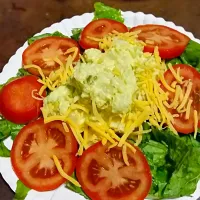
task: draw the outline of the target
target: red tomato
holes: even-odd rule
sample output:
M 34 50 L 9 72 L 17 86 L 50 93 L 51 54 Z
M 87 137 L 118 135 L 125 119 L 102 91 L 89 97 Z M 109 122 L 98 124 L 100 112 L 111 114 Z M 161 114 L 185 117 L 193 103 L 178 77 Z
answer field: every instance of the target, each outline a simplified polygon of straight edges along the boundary
M 38 120 L 30 123 L 24 127 L 22 129 L 19 133 L 14 141 L 11 152 L 11 162 L 14 170 L 19 179 L 28 187 L 35 190 L 40 191 L 47 191 L 55 189 L 65 182 L 66 180 L 59 174 L 52 158 L 53 154 L 57 156 L 61 164 L 63 169 L 68 175 L 72 175 L 75 167 L 76 161 L 77 143 L 71 131 L 65 132 L 61 121 L 56 121 L 44 124 L 43 119 Z
M 37 40 L 30 45 L 29 45 L 23 53 L 22 57 L 23 59 L 23 65 L 33 64 L 37 65 L 42 68 L 43 73 L 47 76 L 52 72 L 50 71 L 56 70 L 58 69 L 60 65 L 53 60 L 53 59 L 57 57 L 62 63 L 65 63 L 67 58 L 69 54 L 67 55 L 63 54 L 70 48 L 73 47 L 77 47 L 78 49 L 78 53 L 75 60 L 77 61 L 79 58 L 79 48 L 78 43 L 74 40 L 69 38 L 53 37 L 48 37 Z M 38 70 L 37 70 L 33 68 L 30 68 L 26 70 L 32 74 L 39 76 Z
M 35 76 L 31 75 L 27 76 L 25 76 L 14 80 L 9 83 L 2 88 L 0 92 L 0 107 L 1 113 L 3 117 L 12 122 L 18 124 L 24 124 L 30 121 L 39 117 L 41 113 L 40 109 L 43 105 L 43 101 L 33 98 L 32 93 L 36 96 L 42 86 L 42 84 L 37 81 L 39 79 Z M 42 96 L 45 96 L 46 92 L 45 94 Z
M 128 150 L 128 157 L 130 166 L 125 165 L 124 161 L 122 157 L 122 149 L 118 147 L 113 148 L 109 150 L 107 145 L 104 146 L 99 142 L 87 149 L 79 159 L 78 158 L 77 164 L 76 173 L 78 180 L 82 187 L 85 193 L 93 200 L 143 200 L 147 196 L 151 186 L 152 179 L 149 166 L 145 157 L 140 150 L 136 146 L 136 151 L 135 155 L 132 151 Z
M 124 33 L 124 32 L 128 32 L 128 29 L 124 24 L 114 20 L 108 19 L 98 19 L 100 20 L 95 20 L 89 23 L 83 30 L 81 34 L 80 40 L 79 42 L 80 46 L 84 49 L 95 48 L 99 48 L 99 43 L 95 41 L 88 38 L 88 37 L 101 38 L 102 38 L 109 33 L 111 33 L 113 30 Z
M 190 112 L 190 116 L 189 120 L 186 120 L 185 117 L 185 113 L 179 115 L 181 116 L 179 117 L 174 118 L 174 122 L 173 125 L 176 130 L 181 133 L 188 134 L 194 132 L 194 110 L 197 110 L 198 114 L 198 118 L 200 121 L 200 73 L 194 68 L 188 65 L 182 64 L 178 64 L 174 66 L 173 67 L 176 72 L 179 67 L 180 69 L 180 74 L 183 78 L 184 76 L 184 80 L 192 80 L 193 86 L 192 85 L 192 90 L 190 94 L 189 99 L 192 99 L 193 101 Z M 172 82 L 176 80 L 175 79 L 170 70 L 167 70 L 164 75 L 164 77 L 169 86 Z M 173 101 L 174 97 L 174 93 L 168 91 L 169 93 L 169 104 Z M 174 109 L 167 109 L 173 114 L 180 114 Z M 165 86 L 161 86 L 165 91 L 167 90 L 163 87 Z
M 138 38 L 146 43 L 146 45 L 144 48 L 144 52 L 148 52 L 153 53 L 155 48 L 153 47 L 158 46 L 159 53 L 161 58 L 165 59 L 169 59 L 177 57 L 181 55 L 189 42 L 190 38 L 187 36 L 173 29 L 166 26 L 150 24 L 146 25 L 141 25 L 133 28 L 129 30 L 132 31 L 142 31 L 138 34 Z

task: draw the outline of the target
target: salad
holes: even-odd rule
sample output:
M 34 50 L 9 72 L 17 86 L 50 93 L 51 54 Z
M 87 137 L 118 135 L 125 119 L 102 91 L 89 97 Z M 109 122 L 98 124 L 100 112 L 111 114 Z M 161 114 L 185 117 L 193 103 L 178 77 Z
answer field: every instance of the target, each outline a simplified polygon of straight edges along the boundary
M 15 77 L 10 78 L 5 84 L 0 85 L 0 157 L 10 157 L 13 170 L 18 178 L 15 199 L 25 199 L 27 194 L 31 189 L 42 192 L 56 189 L 63 184 L 69 189 L 91 200 L 120 200 L 167 199 L 193 195 L 200 177 L 200 141 L 199 134 L 200 122 L 200 45 L 185 35 L 166 26 L 151 24 L 128 27 L 124 24 L 124 20 L 121 11 L 97 2 L 95 6 L 94 19 L 84 27 L 77 28 L 72 30 L 73 36 L 66 36 L 59 32 L 45 34 L 34 36 L 28 40 L 28 46 L 22 54 L 22 66 Z M 11 150 L 7 148 L 4 142 L 8 137 L 12 137 L 13 143 Z

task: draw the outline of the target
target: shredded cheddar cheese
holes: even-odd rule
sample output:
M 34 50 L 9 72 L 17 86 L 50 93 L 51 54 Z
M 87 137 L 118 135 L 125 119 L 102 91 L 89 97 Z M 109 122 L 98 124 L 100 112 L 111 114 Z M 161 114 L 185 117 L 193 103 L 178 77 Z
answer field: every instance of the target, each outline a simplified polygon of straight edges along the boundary
M 44 91 L 47 87 L 48 88 L 52 91 L 56 89 L 55 88 L 66 83 L 69 77 L 72 76 L 74 70 L 73 69 L 73 63 L 75 59 L 78 54 L 78 48 L 76 47 L 72 47 L 65 52 L 65 54 L 70 54 L 67 58 L 66 60 L 66 64 L 62 64 L 64 63 L 57 57 L 50 59 L 51 60 L 59 65 L 59 69 L 55 70 L 57 71 L 52 71 L 48 77 L 45 77 L 44 73 L 43 73 L 41 68 L 38 66 L 33 64 L 27 65 L 24 66 L 24 69 L 34 68 L 35 69 L 39 72 L 41 79 L 40 79 L 37 81 L 43 84 L 43 85 L 39 92 L 39 95 L 41 95 Z M 72 54 L 73 52 L 73 55 L 70 55 Z M 47 59 L 46 61 L 48 61 Z
M 182 83 L 182 77 L 180 75 L 180 67 L 179 70 L 178 69 L 177 74 L 171 64 L 168 64 L 168 66 L 175 79 L 176 79 L 178 83 Z
M 128 159 L 127 150 L 127 146 L 125 145 L 123 145 L 122 150 L 122 154 L 124 162 L 128 167 L 130 164 Z
M 76 139 L 79 144 L 80 145 L 84 144 L 84 141 L 82 136 L 79 132 L 79 128 L 78 127 L 71 119 L 68 118 L 64 120 L 66 120 L 66 121 L 70 126 L 73 131 L 74 135 Z
M 81 187 L 81 186 L 78 181 L 73 178 L 66 173 L 64 171 L 62 168 L 60 163 L 58 159 L 55 155 L 53 155 L 53 159 L 56 167 L 61 176 L 69 181 L 75 185 L 75 186 L 80 187 Z
M 160 79 L 163 85 L 167 90 L 171 92 L 175 92 L 175 89 L 169 86 L 164 78 L 164 76 L 162 75 L 160 75 Z
M 181 103 L 178 107 L 177 110 L 181 110 L 185 105 L 186 104 L 189 97 L 190 93 L 192 89 L 192 84 L 193 86 L 192 82 L 188 82 L 190 83 L 188 84 L 186 92 L 183 99 Z
M 194 110 L 194 138 L 196 139 L 197 134 L 198 130 L 198 114 L 197 110 Z
M 140 31 L 132 32 L 120 33 L 114 30 L 112 33 L 110 33 L 104 37 L 102 38 L 97 38 L 88 36 L 88 39 L 98 42 L 99 42 L 99 46 L 100 50 L 104 50 L 105 51 L 111 48 L 112 47 L 112 43 L 114 39 L 118 38 L 119 39 L 125 40 L 132 44 L 137 43 L 135 42 L 145 45 L 145 43 L 139 40 L 137 40 L 138 35 Z
M 112 144 L 107 148 L 110 149 L 111 149 L 117 146 L 118 143 L 116 142 Z
M 83 138 L 84 140 L 84 145 L 86 149 L 88 146 L 88 126 L 86 125 L 84 129 L 84 134 Z
M 115 140 L 111 137 L 110 138 L 110 134 L 109 136 L 105 131 L 101 130 L 99 126 L 95 123 L 91 122 L 87 122 L 87 125 L 92 128 L 92 129 L 98 133 L 103 137 L 105 138 L 113 144 L 114 142 L 115 144 Z
M 173 108 L 176 109 L 179 103 L 178 101 L 180 98 L 179 99 L 181 91 L 181 88 L 178 84 L 176 87 L 175 96 L 173 101 L 169 106 L 169 108 Z
M 65 131 L 65 132 L 69 132 L 69 129 L 66 123 L 64 121 L 62 124 Z
M 32 90 L 31 95 L 34 99 L 41 101 L 45 98 L 40 95 L 40 97 L 36 96 L 35 97 L 35 92 L 38 96 L 37 92 L 36 88 L 35 90 Z
M 83 111 L 88 114 L 89 112 L 89 110 L 85 107 L 83 105 L 77 104 L 73 104 L 70 106 L 70 110 L 71 108 L 73 110 L 74 108 L 74 110 L 79 109 Z
M 191 98 L 188 102 L 186 109 L 185 119 L 188 120 L 190 116 L 190 114 L 191 106 L 193 101 Z

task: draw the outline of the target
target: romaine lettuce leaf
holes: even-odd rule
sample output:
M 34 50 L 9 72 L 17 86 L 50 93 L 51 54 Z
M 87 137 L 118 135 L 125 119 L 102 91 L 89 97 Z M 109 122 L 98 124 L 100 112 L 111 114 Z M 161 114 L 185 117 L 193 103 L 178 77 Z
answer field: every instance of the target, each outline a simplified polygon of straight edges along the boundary
M 0 157 L 10 157 L 10 150 L 4 145 L 3 141 L 0 141 Z
M 79 40 L 81 32 L 82 32 L 83 28 L 75 28 L 73 29 L 72 30 L 72 34 L 71 38 L 77 41 Z
M 30 75 L 30 73 L 23 68 L 20 68 L 17 73 L 17 77 L 22 77 L 23 76 Z
M 187 64 L 188 63 L 195 67 L 199 64 L 200 54 L 200 44 L 192 40 L 191 40 L 187 46 L 185 50 L 181 56 L 182 61 Z
M 189 148 L 185 154 L 183 153 L 181 158 L 181 162 L 177 165 L 175 170 L 172 175 L 164 191 L 163 197 L 165 198 L 170 197 L 172 198 L 184 196 L 189 196 L 195 191 L 198 181 L 200 178 L 200 168 L 199 170 L 200 160 L 199 156 L 200 154 L 200 148 L 198 147 L 192 147 L 194 148 Z
M 29 45 L 36 41 L 36 40 L 47 37 L 51 36 L 64 37 L 68 37 L 64 35 L 58 31 L 57 31 L 53 33 L 47 33 L 36 36 L 34 36 L 28 39 L 28 43 Z
M 24 200 L 26 197 L 28 193 L 31 189 L 27 187 L 19 180 L 17 182 L 17 187 L 15 193 L 14 199 L 12 200 Z
M 162 196 L 162 192 L 164 188 L 167 184 L 168 178 L 168 168 L 171 167 L 167 165 L 166 157 L 168 152 L 168 147 L 164 144 L 154 141 L 150 139 L 147 143 L 147 141 L 145 143 L 143 142 L 140 146 L 140 147 L 145 155 L 150 166 L 153 179 L 151 190 L 149 193 L 149 198 L 152 197 L 160 197 Z M 153 196 L 151 195 L 152 193 L 153 195 Z M 151 134 L 146 134 L 149 135 Z
M 170 59 L 172 60 L 167 60 L 166 63 L 167 64 L 171 63 L 173 65 L 171 66 L 178 64 L 183 64 L 183 63 L 179 57 L 178 58 Z
M 7 137 L 11 136 L 12 139 L 14 139 L 23 126 L 24 125 L 21 125 L 15 124 L 11 122 L 4 119 L 0 119 L 0 157 L 10 157 L 10 150 L 5 146 L 3 142 Z
M 194 67 L 199 71 L 200 71 L 200 44 L 192 40 L 191 39 L 185 50 L 180 57 L 172 59 L 167 61 L 167 63 L 171 63 L 172 65 L 177 64 L 186 64 L 190 65 Z
M 146 156 L 146 157 L 151 168 L 153 178 L 153 182 L 149 197 L 154 198 L 174 198 L 184 196 L 189 196 L 195 191 L 198 180 L 200 180 L 200 169 L 199 167 L 200 163 L 200 159 L 198 159 L 200 151 L 200 143 L 196 140 L 190 135 L 178 136 L 173 133 L 169 129 L 159 130 L 152 127 L 152 133 L 148 135 L 152 137 L 145 137 L 143 142 L 141 143 L 140 147 Z
M 95 10 L 94 13 L 94 20 L 100 19 L 102 18 L 106 18 L 118 21 L 123 23 L 124 21 L 124 19 L 122 15 L 121 10 L 113 8 L 104 4 L 100 2 L 96 2 L 94 5 Z
M 15 124 L 5 119 L 0 119 L 0 140 L 4 140 L 5 139 L 9 136 L 12 136 L 10 137 L 14 140 L 19 131 L 21 130 L 24 125 Z
M 0 90 L 3 88 L 4 84 L 0 84 Z
M 90 199 L 84 192 L 81 187 L 78 187 L 76 186 L 72 183 L 68 181 L 66 184 L 66 188 L 67 188 L 72 191 L 79 194 L 87 199 Z M 77 180 L 75 173 L 73 173 L 72 177 Z

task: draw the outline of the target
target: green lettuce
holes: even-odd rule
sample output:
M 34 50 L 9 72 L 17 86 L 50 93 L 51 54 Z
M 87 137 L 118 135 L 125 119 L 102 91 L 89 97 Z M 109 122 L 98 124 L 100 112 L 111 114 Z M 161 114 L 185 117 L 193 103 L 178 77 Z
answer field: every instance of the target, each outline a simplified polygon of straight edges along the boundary
M 167 63 L 171 63 L 172 65 L 177 64 L 186 64 L 190 65 L 194 67 L 199 71 L 200 71 L 200 44 L 192 40 L 191 39 L 187 46 L 184 52 L 177 58 L 172 59 L 168 61 L 167 62 Z
M 8 137 L 11 136 L 12 139 L 14 140 L 16 136 L 19 132 L 23 126 L 24 125 L 21 125 L 15 124 L 9 121 L 4 119 L 0 119 L 0 157 L 10 157 L 10 150 L 5 146 L 3 141 Z
M 0 157 L 10 157 L 10 150 L 4 145 L 3 141 L 0 141 Z
M 31 189 L 27 187 L 19 180 L 17 182 L 17 187 L 15 193 L 14 199 L 12 200 L 24 200 L 26 197 L 28 193 Z
M 86 198 L 84 199 L 90 199 L 84 192 L 81 187 L 78 187 L 76 186 L 72 183 L 68 181 L 66 184 L 66 188 L 67 188 L 72 191 L 79 194 L 84 197 Z M 73 173 L 72 177 L 77 180 L 75 173 Z
M 72 34 L 71 38 L 77 41 L 79 40 L 81 32 L 82 32 L 83 28 L 75 28 L 73 29 L 72 30 Z
M 106 18 L 118 21 L 123 23 L 124 21 L 124 19 L 122 15 L 121 10 L 113 8 L 104 4 L 100 2 L 96 2 L 94 5 L 95 10 L 94 13 L 94 20 L 100 19 L 102 18 Z
M 47 33 L 35 36 L 32 37 L 28 39 L 28 45 L 32 44 L 34 42 L 39 39 L 41 39 L 47 37 L 53 36 L 60 37 L 67 37 L 67 36 L 62 34 L 61 32 L 57 31 L 53 33 Z
M 10 137 L 14 140 L 19 131 L 21 130 L 24 125 L 19 124 L 15 124 L 5 119 L 0 119 L 0 140 L 3 140 L 10 136 L 12 136 Z
M 170 197 L 172 198 L 184 196 L 189 196 L 195 191 L 196 187 L 197 184 L 200 178 L 200 168 L 199 170 L 200 161 L 199 157 L 200 153 L 200 148 L 195 147 L 193 148 L 189 148 L 186 153 L 181 156 L 181 161 L 176 166 L 175 170 L 172 175 L 164 191 L 163 197 L 165 198 Z
M 23 68 L 20 68 L 17 73 L 17 77 L 22 77 L 23 76 L 30 75 L 30 73 Z
M 148 137 L 145 136 L 140 146 L 147 159 L 150 166 L 153 179 L 152 187 L 149 193 L 149 197 L 154 198 L 175 198 L 183 196 L 189 196 L 195 191 L 197 183 L 200 178 L 200 170 L 199 166 L 200 162 L 200 159 L 198 159 L 200 151 L 200 143 L 196 140 L 190 135 L 178 136 L 173 133 L 168 129 L 160 130 L 153 128 L 151 134 L 148 134 Z
M 140 147 L 145 155 L 150 166 L 153 179 L 152 186 L 149 194 L 149 198 L 154 197 L 161 197 L 163 189 L 166 187 L 168 179 L 169 174 L 168 169 L 170 166 L 171 165 L 167 165 L 166 157 L 168 152 L 168 148 L 166 145 L 150 139 L 149 141 L 143 142 L 140 146 Z

